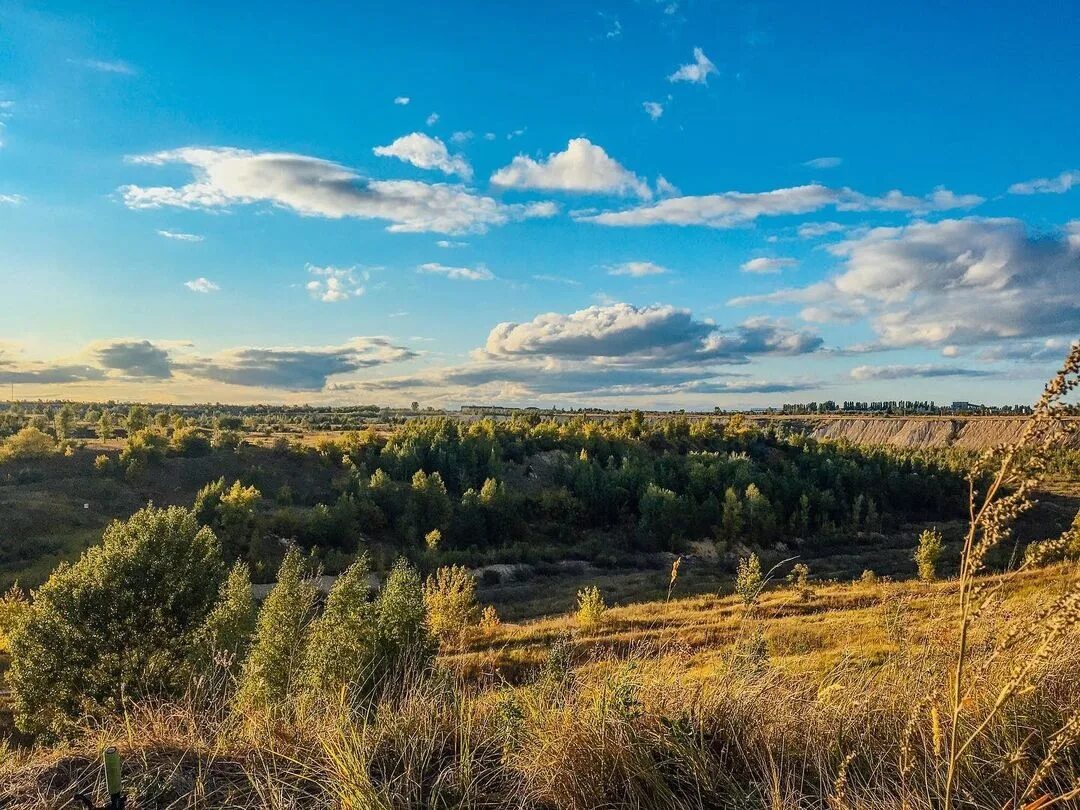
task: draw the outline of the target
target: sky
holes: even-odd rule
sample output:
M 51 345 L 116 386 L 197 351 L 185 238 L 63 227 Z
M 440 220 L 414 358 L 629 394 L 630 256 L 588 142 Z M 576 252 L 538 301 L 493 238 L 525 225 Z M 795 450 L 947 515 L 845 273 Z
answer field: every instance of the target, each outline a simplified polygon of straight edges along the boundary
M 17 398 L 175 402 L 582 406 L 675 409 L 747 408 L 824 399 L 1032 402 L 1080 332 L 1080 10 L 1076 3 L 739 3 L 698 0 L 514 3 L 23 3 L 0 0 L 0 385 Z

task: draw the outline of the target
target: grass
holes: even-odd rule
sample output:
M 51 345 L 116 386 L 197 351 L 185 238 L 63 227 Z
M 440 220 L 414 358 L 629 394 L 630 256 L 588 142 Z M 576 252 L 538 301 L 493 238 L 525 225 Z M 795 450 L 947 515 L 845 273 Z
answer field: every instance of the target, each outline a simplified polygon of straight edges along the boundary
M 338 706 L 308 708 L 288 722 L 231 713 L 196 694 L 180 705 L 138 705 L 66 748 L 10 752 L 0 763 L 0 806 L 17 809 L 57 805 L 76 791 L 94 791 L 100 781 L 99 752 L 105 744 L 119 744 L 136 806 L 333 807 L 618 808 L 940 808 L 946 772 L 942 735 L 948 731 L 945 674 L 955 648 L 955 580 L 936 583 L 824 584 L 807 603 L 788 587 L 770 588 L 749 614 L 735 597 L 700 596 L 611 608 L 596 628 L 580 631 L 570 615 L 500 625 L 441 658 L 441 676 L 401 685 L 370 713 L 355 713 Z M 1080 635 L 1073 629 L 1055 656 L 1040 663 L 1030 689 L 1008 706 L 961 763 L 963 807 L 999 807 L 1021 795 L 1052 747 L 1052 734 L 1080 713 Z M 1080 584 L 1080 565 L 1062 564 L 1016 576 L 972 639 L 973 661 L 989 663 L 970 711 L 959 719 L 966 729 L 1032 647 L 1026 642 L 993 662 L 988 655 L 991 640 L 1024 622 L 1039 606 Z M 1066 746 L 1039 789 L 1057 795 L 1072 789 L 1080 778 L 1080 749 Z M 568 631 L 575 632 L 569 668 L 545 666 L 552 646 Z M 765 635 L 768 657 L 751 665 L 740 655 L 747 639 L 759 630 Z

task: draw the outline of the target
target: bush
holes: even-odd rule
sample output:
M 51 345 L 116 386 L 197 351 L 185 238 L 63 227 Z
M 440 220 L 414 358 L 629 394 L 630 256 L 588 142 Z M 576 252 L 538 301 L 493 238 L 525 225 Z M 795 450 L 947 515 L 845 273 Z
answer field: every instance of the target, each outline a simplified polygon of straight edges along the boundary
M 498 613 L 493 605 L 487 605 L 482 610 L 479 621 L 479 627 L 482 632 L 488 634 L 494 631 L 501 623 Z
M 813 599 L 814 595 L 814 591 L 809 582 L 810 569 L 805 563 L 795 563 L 786 579 L 791 588 L 796 591 L 802 601 L 809 601 Z
M 919 543 L 913 558 L 917 565 L 919 579 L 925 582 L 934 581 L 937 577 L 937 566 L 944 549 L 943 536 L 935 529 L 927 529 L 920 534 Z
M 478 609 L 475 596 L 476 583 L 474 578 L 464 567 L 455 565 L 440 568 L 426 580 L 423 594 L 429 628 L 436 638 L 452 645 L 460 644 L 477 619 Z
M 56 443 L 52 437 L 33 426 L 29 426 L 22 429 L 4 441 L 0 446 L 0 462 L 8 460 L 21 460 L 45 457 L 54 454 L 57 450 Z
M 24 593 L 16 583 L 0 599 L 0 651 L 8 651 L 11 638 L 29 612 L 30 604 Z
M 399 559 L 394 565 L 383 587 L 376 605 L 377 637 L 377 669 L 380 680 L 388 675 L 401 676 L 407 673 L 426 670 L 434 657 L 435 646 L 427 625 L 422 585 L 419 574 L 405 559 Z
M 748 557 L 740 559 L 738 563 L 735 586 L 735 592 L 748 608 L 756 603 L 765 584 L 759 559 L 756 554 L 751 553 Z
M 578 606 L 576 614 L 577 623 L 584 629 L 595 628 L 600 624 L 606 611 L 607 607 L 599 590 L 596 586 L 588 586 L 578 592 L 577 597 Z
M 115 522 L 106 529 L 102 545 L 89 549 L 74 565 L 61 565 L 35 594 L 32 607 L 11 641 L 12 665 L 9 673 L 17 724 L 27 732 L 61 732 L 83 714 L 99 715 L 118 706 L 123 698 L 179 694 L 196 632 L 212 608 L 221 581 L 222 567 L 216 539 L 210 529 L 200 528 L 192 512 L 178 507 L 158 509 L 151 506 L 137 512 L 125 522 Z

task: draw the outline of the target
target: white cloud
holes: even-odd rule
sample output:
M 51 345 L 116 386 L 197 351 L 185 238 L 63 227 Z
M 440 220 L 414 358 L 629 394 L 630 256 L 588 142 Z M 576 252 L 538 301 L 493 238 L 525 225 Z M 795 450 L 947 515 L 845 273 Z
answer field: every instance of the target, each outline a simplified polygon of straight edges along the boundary
M 458 144 L 466 143 L 474 137 L 474 133 L 469 130 L 465 131 L 455 131 L 451 136 L 451 142 Z
M 215 292 L 220 290 L 220 286 L 204 277 L 199 278 L 185 282 L 185 286 L 189 289 L 195 292 L 205 294 Z
M 667 78 L 672 82 L 687 82 L 697 84 L 707 84 L 708 75 L 718 73 L 716 67 L 708 58 L 700 47 L 694 47 L 693 52 L 694 62 L 681 66 Z
M 1027 195 L 1039 193 L 1065 193 L 1075 186 L 1080 185 L 1080 170 L 1069 170 L 1053 178 L 1039 178 L 1028 181 L 1015 183 L 1009 187 L 1009 193 Z
M 470 243 L 462 241 L 442 240 L 436 241 L 436 246 L 445 249 L 454 249 L 467 247 Z
M 519 154 L 509 165 L 498 170 L 491 177 L 492 184 L 508 188 L 556 190 L 586 193 L 634 194 L 645 199 L 651 198 L 651 192 L 646 182 L 611 158 L 604 149 L 585 138 L 578 138 L 569 140 L 566 151 L 550 154 L 545 160 L 539 161 Z
M 820 169 L 829 169 L 839 167 L 842 163 L 842 158 L 833 156 L 831 157 L 820 157 L 805 161 L 803 165 L 811 168 Z
M 400 137 L 387 146 L 378 146 L 373 149 L 373 153 L 378 156 L 393 157 L 422 169 L 436 169 L 448 174 L 457 174 L 467 181 L 472 179 L 472 168 L 462 155 L 450 155 L 446 146 L 441 139 L 418 132 L 414 132 Z
M 128 63 L 121 60 L 109 60 L 85 59 L 83 60 L 68 60 L 73 63 L 99 72 L 123 75 L 135 75 L 137 72 L 135 68 Z
M 309 274 L 315 277 L 305 285 L 310 295 L 317 300 L 328 303 L 339 302 L 364 295 L 365 290 L 364 283 L 369 279 L 368 271 L 362 271 L 355 267 L 347 267 L 341 268 L 330 266 L 321 267 L 309 264 L 306 268 Z
M 491 330 L 480 358 L 539 357 L 600 360 L 617 365 L 653 366 L 659 364 L 746 363 L 750 354 L 801 354 L 813 351 L 821 346 L 822 340 L 812 333 L 790 330 L 769 319 L 751 319 L 732 329 L 722 330 L 710 321 L 695 320 L 689 310 L 666 305 L 639 307 L 622 303 L 594 306 L 569 314 L 545 313 L 526 323 L 501 323 Z
M 404 106 L 410 104 L 411 98 L 407 96 L 397 96 L 394 100 L 394 104 L 397 105 Z
M 481 232 L 512 220 L 553 215 L 552 204 L 505 205 L 490 197 L 477 195 L 460 185 L 436 184 L 405 180 L 363 180 L 355 171 L 334 162 L 292 153 L 256 153 L 239 149 L 215 147 L 188 147 L 129 158 L 133 164 L 155 166 L 178 163 L 191 167 L 195 180 L 179 187 L 125 185 L 118 190 L 127 206 L 134 209 L 169 207 L 215 209 L 235 205 L 265 202 L 304 215 L 336 219 L 346 217 L 388 220 L 390 232 L 437 232 L 450 234 Z
M 620 264 L 613 267 L 608 271 L 608 275 L 617 276 L 628 276 L 637 278 L 654 275 L 666 274 L 672 272 L 667 268 L 649 261 L 632 261 Z
M 857 381 L 890 380 L 912 378 L 967 377 L 978 377 L 991 376 L 993 372 L 983 370 L 945 365 L 922 364 L 916 365 L 860 366 L 851 369 L 850 376 Z
M 0 193 L 0 204 L 11 205 L 19 205 L 23 203 L 26 198 L 20 194 Z
M 644 110 L 653 121 L 658 120 L 664 114 L 664 108 L 661 103 L 653 101 L 647 101 L 642 104 Z
M 947 189 L 939 188 L 925 197 L 912 197 L 895 190 L 879 197 L 868 196 L 845 187 L 837 189 L 817 184 L 806 185 L 763 192 L 746 193 L 733 191 L 710 195 L 674 197 L 630 209 L 577 216 L 581 220 L 609 226 L 698 225 L 716 228 L 731 228 L 753 221 L 759 217 L 810 213 L 830 206 L 841 211 L 903 211 L 914 213 L 973 207 L 984 200 L 976 195 L 957 195 Z
M 839 223 L 838 222 L 824 222 L 806 223 L 798 227 L 797 234 L 801 239 L 809 239 L 821 237 L 829 234 L 843 232 L 848 227 Z
M 759 274 L 768 274 L 779 273 L 785 268 L 797 266 L 798 262 L 796 259 L 788 257 L 759 257 L 744 262 L 739 268 L 744 272 Z
M 543 282 L 562 284 L 576 287 L 581 286 L 581 282 L 571 278 L 550 274 L 535 274 L 531 276 L 535 280 Z
M 158 229 L 157 234 L 165 238 L 177 241 L 192 242 L 200 242 L 204 241 L 204 236 L 189 233 Z
M 433 112 L 424 120 L 428 127 L 432 126 L 438 122 L 440 117 L 438 113 Z
M 479 265 L 475 268 L 446 266 L 438 263 L 425 263 L 418 267 L 418 272 L 444 275 L 448 278 L 454 280 L 481 281 L 488 281 L 496 278 L 484 265 Z
M 680 194 L 680 190 L 673 184 L 666 179 L 663 175 L 658 175 L 656 182 L 656 191 L 659 196 L 664 197 L 676 196 Z
M 838 275 L 806 287 L 735 299 L 729 303 L 803 303 L 824 311 L 868 316 L 882 348 L 959 346 L 1080 333 L 1080 247 L 1071 243 L 1067 232 L 1055 236 L 1029 235 L 1023 223 L 1014 219 L 971 218 L 930 223 L 917 222 L 905 227 L 877 228 L 831 247 L 829 251 L 843 261 Z

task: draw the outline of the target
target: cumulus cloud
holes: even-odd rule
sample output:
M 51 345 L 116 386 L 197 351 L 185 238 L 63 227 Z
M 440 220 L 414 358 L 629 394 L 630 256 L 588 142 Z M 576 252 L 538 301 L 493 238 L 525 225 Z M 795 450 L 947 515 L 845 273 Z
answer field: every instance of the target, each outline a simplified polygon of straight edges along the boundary
M 843 161 L 840 157 L 830 156 L 832 157 L 820 157 L 805 161 L 803 165 L 811 168 L 820 169 L 828 169 L 835 168 L 841 165 Z
M 437 112 L 431 112 L 424 122 L 430 127 L 437 123 L 440 117 Z
M 520 154 L 508 165 L 496 171 L 491 178 L 491 184 L 507 188 L 554 190 L 583 193 L 609 193 L 623 195 L 632 194 L 647 200 L 652 195 L 647 183 L 608 155 L 604 149 L 585 138 L 576 138 L 569 141 L 565 151 L 548 155 L 546 159 L 539 161 Z
M 414 358 L 418 355 L 408 348 L 394 345 L 387 338 L 355 338 L 344 345 L 319 348 L 242 348 L 229 350 L 209 357 L 198 357 L 175 363 L 174 367 L 192 376 L 233 385 L 308 392 L 321 391 L 326 387 L 328 378 Z
M 483 265 L 479 265 L 475 268 L 446 266 L 439 263 L 426 263 L 418 266 L 418 272 L 432 274 L 441 274 L 452 280 L 481 281 L 489 281 L 495 278 L 494 274 Z
M 204 294 L 215 292 L 220 290 L 219 285 L 212 281 L 204 277 L 199 278 L 187 281 L 184 286 L 194 292 Z
M 619 264 L 614 266 L 608 270 L 608 275 L 617 276 L 627 276 L 636 278 L 654 275 L 660 275 L 672 272 L 667 268 L 655 263 L 646 261 L 632 261 Z
M 1019 220 L 968 218 L 934 223 L 918 222 L 902 227 L 872 229 L 857 238 L 833 245 L 829 250 L 842 261 L 839 274 L 813 285 L 733 300 L 733 304 L 762 303 L 799 303 L 867 314 L 882 348 L 959 346 L 1080 333 L 1080 247 L 1072 243 L 1067 232 L 1054 235 L 1032 235 Z
M 1070 170 L 1062 173 L 1056 177 L 1050 178 L 1039 178 L 1028 181 L 1015 183 L 1009 187 L 1009 193 L 1027 195 L 1039 193 L 1065 193 L 1075 186 L 1080 184 L 1080 170 Z
M 4 352 L 4 347 L 0 345 L 0 385 L 23 384 L 38 384 L 43 385 L 76 383 L 98 381 L 106 378 L 105 370 L 85 364 L 62 362 L 22 361 Z
M 665 109 L 661 103 L 653 101 L 647 101 L 642 104 L 644 110 L 651 119 L 655 121 L 662 117 Z
M 690 311 L 667 305 L 637 307 L 623 302 L 591 307 L 568 314 L 545 313 L 526 323 L 504 322 L 492 329 L 479 356 L 488 358 L 543 357 L 555 359 L 592 359 L 615 365 L 650 366 L 660 364 L 746 363 L 749 355 L 771 354 L 793 355 L 811 352 L 823 345 L 821 338 L 808 332 L 790 330 L 774 321 L 762 318 L 748 320 L 732 329 L 719 329 L 713 322 L 694 319 Z
M 845 187 L 836 189 L 818 184 L 807 185 L 762 192 L 728 192 L 699 196 L 679 196 L 621 211 L 577 215 L 577 219 L 610 226 L 698 225 L 716 228 L 731 228 L 751 222 L 760 217 L 810 213 L 830 206 L 840 211 L 899 211 L 918 213 L 973 207 L 984 201 L 976 195 L 958 195 L 941 187 L 925 197 L 914 197 L 895 190 L 878 197 L 869 196 Z
M 472 179 L 472 168 L 463 156 L 450 154 L 444 142 L 438 138 L 416 132 L 398 138 L 386 146 L 378 146 L 373 149 L 375 155 L 380 156 L 393 157 L 422 169 L 435 169 L 449 175 L 457 174 L 467 181 Z
M 235 205 L 264 202 L 308 216 L 336 219 L 347 217 L 387 220 L 391 232 L 436 232 L 452 234 L 484 231 L 512 220 L 538 216 L 551 216 L 554 212 L 551 204 L 505 205 L 489 197 L 477 195 L 462 186 L 403 180 L 363 180 L 355 171 L 333 162 L 299 154 L 260 152 L 221 147 L 188 147 L 130 158 L 134 164 L 156 166 L 178 163 L 192 168 L 194 181 L 178 187 L 125 185 L 118 189 L 126 205 L 134 209 L 173 207 L 192 209 L 217 209 Z
M 718 73 L 716 67 L 708 58 L 700 47 L 694 47 L 693 52 L 693 62 L 679 67 L 675 72 L 668 76 L 669 82 L 687 82 L 697 84 L 706 84 L 709 75 Z
M 849 375 L 854 379 L 860 381 L 889 380 L 912 378 L 970 377 L 980 377 L 993 376 L 992 371 L 946 365 L 922 364 L 915 365 L 859 366 L 852 369 Z
M 744 272 L 759 274 L 773 274 L 781 272 L 785 268 L 797 266 L 798 260 L 788 257 L 759 257 L 744 262 L 739 268 Z
M 204 236 L 189 233 L 158 229 L 157 234 L 163 237 L 171 240 L 189 242 L 200 242 L 204 241 Z
M 988 347 L 979 352 L 978 359 L 985 362 L 1040 362 L 1060 363 L 1068 353 L 1070 345 L 1070 340 L 1065 338 L 1050 338 L 1039 341 L 1025 341 Z
M 369 275 L 367 271 L 362 271 L 355 267 L 346 267 L 342 268 L 330 266 L 321 267 L 309 264 L 305 267 L 309 274 L 315 277 L 304 286 L 311 296 L 317 300 L 328 303 L 339 302 L 364 295 L 365 290 L 364 284 L 368 279 Z
M 164 379 L 172 378 L 172 361 L 167 350 L 147 340 L 121 340 L 92 343 L 88 350 L 99 366 L 110 371 L 118 372 L 122 377 Z

